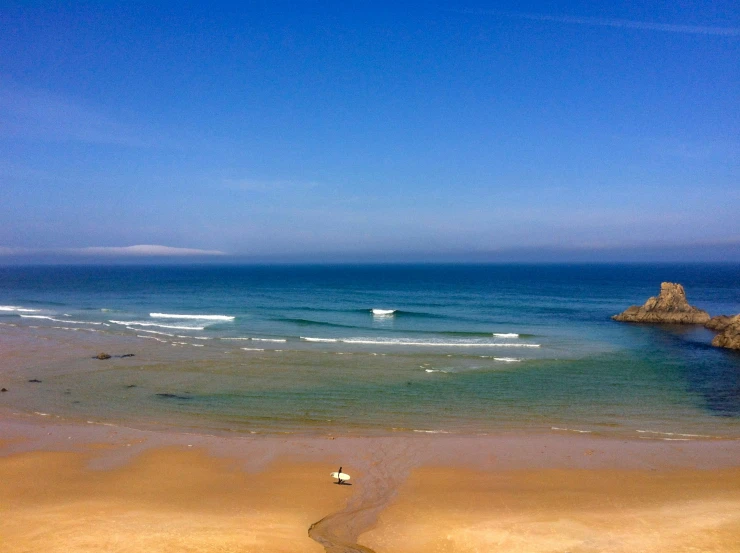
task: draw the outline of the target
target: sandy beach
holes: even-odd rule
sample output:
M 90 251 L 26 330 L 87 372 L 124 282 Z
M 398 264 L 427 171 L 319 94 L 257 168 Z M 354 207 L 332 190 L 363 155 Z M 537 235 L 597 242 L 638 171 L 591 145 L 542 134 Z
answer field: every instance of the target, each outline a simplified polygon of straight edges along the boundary
M 100 425 L 84 425 L 6 413 L 0 431 L 0 504 L 4 510 L 0 528 L 3 552 L 168 551 L 299 551 L 362 552 L 481 551 L 576 552 L 736 551 L 740 536 L 740 442 L 727 440 L 674 442 L 654 440 L 621 441 L 565 434 L 482 436 L 343 437 L 274 436 L 230 438 L 172 432 L 150 432 Z M 352 486 L 335 486 L 328 475 L 341 464 L 352 476 Z

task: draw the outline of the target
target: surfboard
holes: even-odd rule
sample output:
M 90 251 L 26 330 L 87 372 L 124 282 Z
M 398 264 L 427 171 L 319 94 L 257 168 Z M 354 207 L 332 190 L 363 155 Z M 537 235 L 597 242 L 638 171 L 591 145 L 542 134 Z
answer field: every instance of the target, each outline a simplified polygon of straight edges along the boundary
M 345 473 L 332 472 L 330 475 L 333 478 L 337 479 L 341 481 L 346 481 L 350 480 L 351 476 Z

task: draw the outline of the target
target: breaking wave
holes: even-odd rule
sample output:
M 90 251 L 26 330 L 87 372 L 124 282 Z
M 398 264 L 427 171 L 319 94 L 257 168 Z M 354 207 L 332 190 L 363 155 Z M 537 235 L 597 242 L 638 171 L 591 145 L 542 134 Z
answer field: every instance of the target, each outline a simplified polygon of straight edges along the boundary
M 0 311 L 13 312 L 37 312 L 40 310 L 26 308 L 15 306 L 0 306 Z
M 109 322 L 126 326 L 134 326 L 155 327 L 171 329 L 182 330 L 204 330 L 205 326 L 192 326 L 172 325 L 168 325 L 156 323 L 136 321 L 127 321 L 109 320 Z
M 179 314 L 157 313 L 150 313 L 149 316 L 153 318 L 183 319 L 205 320 L 224 321 L 231 321 L 235 319 L 235 316 L 198 314 Z
M 408 338 L 367 338 L 363 337 L 353 338 L 331 338 L 309 337 L 301 336 L 300 339 L 309 342 L 323 342 L 334 343 L 339 342 L 347 344 L 372 345 L 409 346 L 434 347 L 510 347 L 539 348 L 541 344 L 515 343 L 505 343 L 485 342 L 478 340 L 462 340 L 454 341 L 432 340 L 419 340 Z

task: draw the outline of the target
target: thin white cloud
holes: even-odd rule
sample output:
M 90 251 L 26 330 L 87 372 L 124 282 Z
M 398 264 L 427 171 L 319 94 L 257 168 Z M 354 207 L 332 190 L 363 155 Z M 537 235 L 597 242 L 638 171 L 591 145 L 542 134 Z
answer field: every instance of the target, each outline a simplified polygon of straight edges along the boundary
M 463 10 L 464 13 L 493 15 L 537 21 L 618 28 L 686 34 L 725 36 L 740 36 L 740 27 L 723 27 L 677 24 L 649 22 L 612 18 L 604 18 L 580 16 L 565 16 L 540 14 L 499 12 L 491 10 Z
M 131 147 L 158 147 L 174 144 L 173 140 L 149 125 L 139 121 L 127 122 L 88 103 L 83 100 L 59 94 L 45 89 L 26 87 L 6 79 L 0 85 L 0 120 L 3 124 L 0 128 L 0 138 L 37 140 L 56 142 L 76 142 Z
M 122 247 L 95 247 L 73 248 L 42 249 L 24 248 L 15 248 L 0 246 L 0 256 L 57 255 L 122 257 L 176 257 L 199 256 L 222 256 L 227 254 L 221 251 L 190 248 L 183 248 L 158 245 L 135 245 Z
M 133 245 L 135 246 L 117 247 L 96 247 L 74 248 L 63 250 L 66 253 L 78 255 L 127 256 L 216 256 L 225 255 L 225 252 L 217 250 L 210 250 L 172 247 L 160 245 Z

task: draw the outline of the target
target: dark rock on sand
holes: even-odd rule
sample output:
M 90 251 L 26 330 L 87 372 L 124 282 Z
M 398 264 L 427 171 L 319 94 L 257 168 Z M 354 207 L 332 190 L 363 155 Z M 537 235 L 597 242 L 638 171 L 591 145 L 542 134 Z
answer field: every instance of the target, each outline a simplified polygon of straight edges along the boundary
M 720 329 L 721 331 L 712 341 L 713 346 L 726 348 L 740 350 L 740 314 L 733 317 L 729 317 L 727 323 Z
M 1 388 L 3 389 L 0 389 L 0 392 L 5 392 L 9 391 L 5 388 Z
M 33 383 L 41 383 L 42 381 L 38 379 L 34 379 L 36 378 L 28 380 L 28 382 Z
M 124 354 L 117 357 L 121 358 L 125 358 L 134 357 L 134 354 Z
M 710 317 L 707 312 L 694 307 L 688 304 L 683 286 L 675 283 L 662 282 L 659 296 L 650 297 L 643 306 L 631 306 L 621 314 L 613 316 L 612 319 L 622 322 L 679 324 L 703 324 L 709 321 Z
M 176 394 L 168 393 L 157 393 L 156 395 L 163 398 L 170 399 L 188 400 L 193 399 L 190 397 Z
M 110 359 L 111 357 L 112 356 L 106 353 L 99 353 L 98 355 L 93 358 L 97 359 L 102 360 Z

